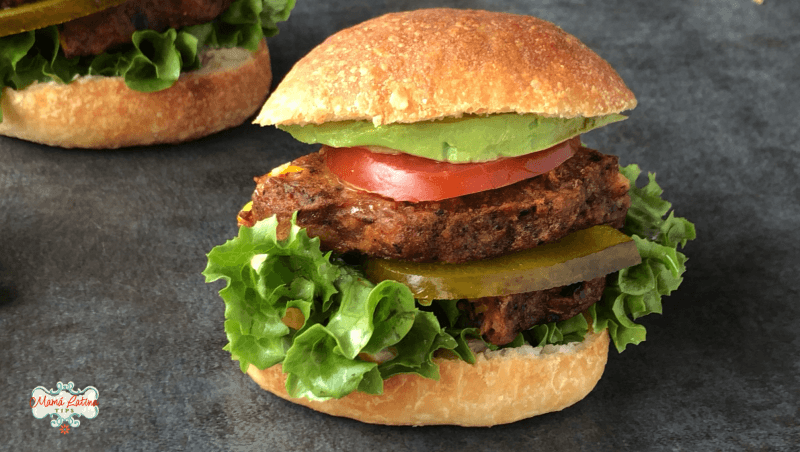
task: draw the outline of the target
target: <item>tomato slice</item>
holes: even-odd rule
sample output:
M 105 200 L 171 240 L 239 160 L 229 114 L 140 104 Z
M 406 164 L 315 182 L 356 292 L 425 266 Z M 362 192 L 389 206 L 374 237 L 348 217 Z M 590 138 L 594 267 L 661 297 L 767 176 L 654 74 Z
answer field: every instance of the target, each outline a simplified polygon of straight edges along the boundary
M 92 14 L 123 3 L 128 0 L 43 0 L 26 4 L 11 8 L 0 9 L 0 37 L 7 36 L 62 23 Z
M 447 163 L 402 153 L 394 154 L 373 152 L 361 147 L 341 148 L 323 147 L 326 165 L 342 181 L 360 189 L 382 195 L 398 201 L 435 201 L 502 187 L 548 172 L 570 158 L 580 146 L 580 138 L 576 137 L 545 150 L 517 157 L 503 158 L 481 163 Z

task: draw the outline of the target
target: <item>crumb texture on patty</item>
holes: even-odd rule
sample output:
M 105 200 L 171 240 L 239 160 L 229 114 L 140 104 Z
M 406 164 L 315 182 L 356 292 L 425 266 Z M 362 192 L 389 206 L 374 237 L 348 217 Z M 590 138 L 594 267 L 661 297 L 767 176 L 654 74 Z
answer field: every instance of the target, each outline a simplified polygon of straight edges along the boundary
M 355 252 L 373 257 L 421 262 L 461 262 L 492 257 L 558 240 L 571 232 L 602 224 L 618 228 L 623 226 L 630 202 L 627 179 L 619 173 L 618 158 L 582 146 L 575 155 L 550 172 L 501 188 L 439 201 L 399 202 L 379 195 L 345 187 L 325 166 L 323 151 L 297 158 L 291 164 L 304 170 L 273 177 L 266 175 L 256 179 L 257 186 L 252 198 L 252 210 L 239 212 L 244 225 L 252 226 L 256 221 L 276 215 L 281 223 L 286 224 L 297 210 L 297 224 L 307 229 L 310 236 L 320 237 L 322 248 L 342 253 Z

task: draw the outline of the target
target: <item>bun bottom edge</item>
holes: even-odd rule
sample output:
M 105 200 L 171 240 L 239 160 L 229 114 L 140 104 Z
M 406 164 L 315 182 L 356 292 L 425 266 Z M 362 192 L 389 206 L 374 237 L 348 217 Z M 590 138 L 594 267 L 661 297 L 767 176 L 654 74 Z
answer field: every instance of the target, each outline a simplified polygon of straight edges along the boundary
M 199 138 L 241 124 L 255 113 L 265 100 L 270 90 L 272 78 L 270 56 L 266 41 L 262 40 L 257 51 L 230 67 L 184 73 L 170 88 L 150 93 L 139 92 L 128 88 L 122 77 L 80 77 L 68 84 L 53 82 L 35 83 L 21 90 L 3 88 L 0 103 L 4 119 L 0 124 L 0 134 L 47 145 L 74 148 L 106 149 L 167 143 L 179 143 Z
M 532 347 L 528 346 L 478 354 L 475 365 L 458 360 L 436 359 L 440 369 L 440 381 L 423 378 L 417 375 L 395 375 L 384 382 L 384 392 L 380 396 L 356 392 L 341 398 L 321 402 L 291 397 L 287 394 L 281 363 L 261 371 L 251 364 L 246 373 L 262 388 L 284 399 L 329 415 L 345 417 L 372 424 L 421 426 L 428 425 L 490 426 L 510 423 L 542 414 L 561 410 L 574 404 L 588 395 L 602 376 L 608 358 L 609 338 L 607 332 L 589 333 L 583 342 L 559 346 Z

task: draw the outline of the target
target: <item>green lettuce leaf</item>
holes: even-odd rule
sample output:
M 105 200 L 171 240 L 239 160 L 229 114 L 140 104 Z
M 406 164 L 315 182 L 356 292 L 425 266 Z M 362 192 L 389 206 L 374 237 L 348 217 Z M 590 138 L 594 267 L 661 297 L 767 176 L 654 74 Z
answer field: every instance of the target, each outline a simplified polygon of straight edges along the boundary
M 381 282 L 376 286 L 350 268 L 342 267 L 338 285 L 341 289 L 341 300 L 337 309 L 331 316 L 327 325 L 328 330 L 337 341 L 337 351 L 349 359 L 353 359 L 360 353 L 376 354 L 382 350 L 400 341 L 411 329 L 414 323 L 416 311 L 413 295 L 406 286 L 389 281 Z
M 219 292 L 225 303 L 225 329 L 230 343 L 225 347 L 239 362 L 244 372 L 250 363 L 260 368 L 265 368 L 282 361 L 291 339 L 291 331 L 281 320 L 290 306 L 300 309 L 306 319 L 312 317 L 315 302 L 319 301 L 320 306 L 327 305 L 337 290 L 333 282 L 337 274 L 336 269 L 319 250 L 318 239 L 310 239 L 304 230 L 296 227 L 291 228 L 287 242 L 278 241 L 276 236 L 277 220 L 273 218 L 259 223 L 252 228 L 241 228 L 239 236 L 223 245 L 214 248 L 208 255 L 208 264 L 203 273 L 207 282 L 224 279 L 228 285 Z
M 420 311 L 416 315 L 413 326 L 407 335 L 393 347 L 397 350 L 398 356 L 379 365 L 379 369 L 383 380 L 394 375 L 404 373 L 415 373 L 424 377 L 439 380 L 438 366 L 433 362 L 433 354 L 440 349 L 455 349 L 457 345 L 456 340 L 442 328 L 434 314 L 430 312 Z
M 289 15 L 295 4 L 295 0 L 237 0 L 220 16 L 218 21 L 187 27 L 182 29 L 196 36 L 203 46 L 218 47 L 243 47 L 253 52 L 257 50 L 259 42 L 265 37 L 271 37 L 278 33 L 277 23 L 288 19 Z
M 562 321 L 545 324 L 537 325 L 529 330 L 527 336 L 531 338 L 530 345 L 535 346 L 543 346 L 549 344 L 563 344 L 571 342 L 579 342 L 583 340 L 588 331 L 588 323 L 583 315 L 577 315 L 569 319 Z
M 415 372 L 430 378 L 438 378 L 438 370 L 432 360 L 433 353 L 440 348 L 455 348 L 455 340 L 443 331 L 433 314 L 419 311 L 410 290 L 404 285 L 390 280 L 374 285 L 356 270 L 320 251 L 319 238 L 309 238 L 305 230 L 296 226 L 294 218 L 285 240 L 277 239 L 278 220 L 273 217 L 256 223 L 252 228 L 242 227 L 236 237 L 208 252 L 208 264 L 203 273 L 207 283 L 223 279 L 227 284 L 219 293 L 225 303 L 225 329 L 229 342 L 225 347 L 245 372 L 251 363 L 261 370 L 281 362 L 287 375 L 287 389 L 292 396 L 323 400 L 333 397 L 341 397 L 357 389 L 369 393 L 381 393 L 384 373 Z M 390 348 L 399 352 L 389 369 L 378 369 L 378 364 L 361 360 L 359 354 L 373 355 Z M 281 321 L 290 307 L 300 309 L 306 321 L 299 330 L 294 331 Z
M 641 171 L 636 164 L 621 168 L 621 172 L 630 182 L 631 204 L 623 231 L 634 239 L 642 259 L 642 264 L 619 271 L 615 278 L 610 278 L 601 301 L 592 307 L 593 327 L 596 331 L 607 328 L 617 350 L 621 352 L 630 344 L 637 344 L 646 339 L 645 328 L 632 321 L 647 314 L 662 312 L 661 297 L 669 295 L 681 285 L 687 257 L 677 250 L 678 246 L 684 247 L 688 241 L 696 238 L 695 226 L 685 218 L 675 217 L 672 211 L 666 219 L 662 218 L 671 208 L 671 204 L 661 198 L 662 190 L 657 184 L 653 173 L 648 174 L 648 182 L 642 189 L 635 186 Z
M 681 285 L 687 257 L 676 249 L 697 237 L 694 225 L 684 218 L 676 217 L 669 202 L 661 198 L 662 190 L 657 184 L 653 173 L 648 174 L 648 183 L 640 188 L 635 185 L 641 171 L 636 164 L 620 168 L 620 172 L 630 181 L 631 206 L 628 211 L 623 232 L 632 237 L 642 258 L 642 263 L 622 270 L 607 278 L 607 285 L 601 300 L 589 308 L 588 312 L 592 318 L 592 330 L 597 331 L 608 330 L 611 339 L 618 351 L 624 351 L 629 344 L 638 344 L 646 339 L 645 327 L 633 321 L 647 314 L 662 313 L 661 297 L 669 295 Z M 523 334 L 531 345 L 562 344 L 583 340 L 588 331 L 588 324 L 582 315 L 570 319 L 535 326 Z
M 160 91 L 173 85 L 181 73 L 200 68 L 198 50 L 207 47 L 242 47 L 255 52 L 261 39 L 278 34 L 277 22 L 287 20 L 296 0 L 235 0 L 221 16 L 212 22 L 184 28 L 179 30 L 169 29 L 161 33 L 150 30 L 134 31 L 131 44 L 97 56 L 66 58 L 60 50 L 58 28 L 54 26 L 0 38 L 0 89 L 7 87 L 20 90 L 35 82 L 55 81 L 69 84 L 77 75 L 119 76 L 124 78 L 126 85 L 133 90 L 144 92 Z
M 294 397 L 305 397 L 312 400 L 325 400 L 341 397 L 354 391 L 359 388 L 364 377 L 376 368 L 378 364 L 355 359 L 350 359 L 337 352 L 337 341 L 327 328 L 320 324 L 316 324 L 297 336 L 283 363 L 283 369 L 287 376 L 286 387 L 289 394 Z

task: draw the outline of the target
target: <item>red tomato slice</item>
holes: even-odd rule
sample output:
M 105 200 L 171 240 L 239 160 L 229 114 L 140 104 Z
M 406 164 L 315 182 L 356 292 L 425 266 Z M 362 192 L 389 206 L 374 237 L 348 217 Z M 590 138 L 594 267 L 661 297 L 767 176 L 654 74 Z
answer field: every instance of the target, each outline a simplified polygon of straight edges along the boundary
M 341 180 L 357 188 L 382 195 L 398 201 L 435 201 L 502 187 L 548 172 L 570 158 L 580 146 L 579 136 L 545 150 L 517 157 L 503 158 L 487 162 L 475 163 L 447 163 L 403 153 L 393 154 L 372 152 L 362 147 L 343 148 L 323 147 L 327 167 Z

